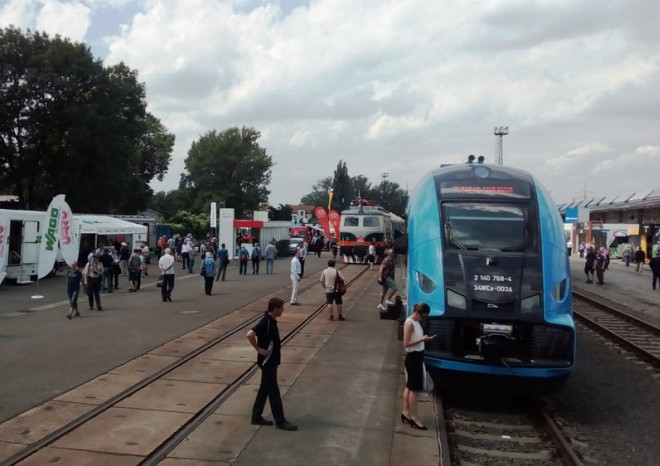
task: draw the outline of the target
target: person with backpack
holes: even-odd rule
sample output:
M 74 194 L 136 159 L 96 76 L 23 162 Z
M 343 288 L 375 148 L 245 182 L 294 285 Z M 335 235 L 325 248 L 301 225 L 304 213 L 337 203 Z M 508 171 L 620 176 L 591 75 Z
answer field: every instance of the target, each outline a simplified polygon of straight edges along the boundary
M 247 250 L 243 244 L 242 243 L 238 251 L 239 263 L 239 275 L 244 274 L 242 275 L 246 275 L 247 271 L 247 266 L 248 262 L 249 254 Z
M 251 257 L 252 265 L 252 274 L 259 274 L 259 265 L 261 258 L 261 250 L 259 246 L 259 243 L 255 243 L 253 248 Z
M 344 278 L 339 270 L 335 268 L 336 261 L 331 258 L 328 262 L 328 267 L 322 271 L 320 282 L 326 293 L 326 302 L 329 313 L 329 320 L 334 322 L 333 304 L 335 304 L 337 310 L 337 321 L 344 321 L 345 319 L 342 313 L 342 308 L 343 302 L 341 294 L 337 289 L 337 284 L 339 279 L 344 280 Z

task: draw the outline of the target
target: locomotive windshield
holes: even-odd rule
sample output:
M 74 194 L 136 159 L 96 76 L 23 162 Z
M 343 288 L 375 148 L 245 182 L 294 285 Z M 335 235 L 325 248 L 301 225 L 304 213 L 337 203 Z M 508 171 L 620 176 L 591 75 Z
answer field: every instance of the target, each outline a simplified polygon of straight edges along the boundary
M 447 249 L 462 250 L 516 252 L 536 252 L 538 232 L 536 226 L 538 222 L 530 220 L 530 212 L 529 205 L 517 203 L 480 203 L 476 202 L 464 203 L 442 203 L 442 217 L 444 221 L 444 244 Z

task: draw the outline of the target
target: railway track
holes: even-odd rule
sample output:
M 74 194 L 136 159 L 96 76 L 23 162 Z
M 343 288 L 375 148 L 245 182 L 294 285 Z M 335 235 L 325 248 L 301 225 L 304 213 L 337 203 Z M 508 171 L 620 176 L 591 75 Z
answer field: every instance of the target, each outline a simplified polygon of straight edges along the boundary
M 158 402 L 162 411 L 167 411 L 171 420 L 164 429 L 154 429 L 151 436 L 124 441 L 109 435 L 101 436 L 94 444 L 94 451 L 123 455 L 129 464 L 154 465 L 163 460 L 184 441 L 252 377 L 257 370 L 254 351 L 245 340 L 245 332 L 261 318 L 269 296 L 222 317 L 215 322 L 210 331 L 219 333 L 196 346 L 150 375 L 111 395 L 104 401 L 92 406 L 84 413 L 56 427 L 3 460 L 0 466 L 22 464 L 44 464 L 39 461 L 51 462 L 59 458 L 52 458 L 42 452 L 50 446 L 73 450 L 87 450 L 82 446 L 89 434 L 88 426 L 107 426 L 103 431 L 112 431 L 115 422 L 145 426 L 154 422 L 153 412 L 160 408 L 150 406 L 149 402 Z M 325 304 L 308 307 L 289 308 L 280 323 L 283 357 L 288 344 L 303 332 L 308 325 L 325 309 Z M 189 390 L 204 390 L 196 392 L 200 406 L 192 407 L 193 403 L 174 399 L 162 400 L 162 391 L 182 385 Z M 350 288 L 369 268 L 353 266 L 342 270 Z M 300 295 L 320 289 L 316 276 L 301 287 Z M 39 429 L 39 425 L 21 426 L 27 438 Z M 136 418 L 126 419 L 125 408 L 134 408 Z M 289 289 L 282 289 L 279 294 L 290 293 Z M 301 360 L 314 355 L 301 355 Z M 313 302 L 323 302 L 321 296 Z
M 540 465 L 578 465 L 582 464 L 578 457 L 554 420 L 541 401 L 534 399 L 520 399 L 505 395 L 493 396 L 484 392 L 470 393 L 435 394 L 434 399 L 441 466 L 460 465 L 523 465 L 527 466 Z
M 641 359 L 648 363 L 656 370 L 660 369 L 660 328 L 650 323 L 635 317 L 607 302 L 574 291 L 574 316 L 577 321 L 585 325 L 634 354 Z

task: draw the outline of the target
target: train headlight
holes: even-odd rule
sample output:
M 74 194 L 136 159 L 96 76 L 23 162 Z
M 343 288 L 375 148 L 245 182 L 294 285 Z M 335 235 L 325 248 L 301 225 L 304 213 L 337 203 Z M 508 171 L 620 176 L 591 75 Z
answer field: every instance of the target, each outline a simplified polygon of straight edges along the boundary
M 466 301 L 465 296 L 459 294 L 451 290 L 447 290 L 447 305 L 459 309 L 466 310 Z
M 526 298 L 521 301 L 521 313 L 524 314 L 538 313 L 541 312 L 541 298 L 538 294 Z
M 567 287 L 567 280 L 563 279 L 560 283 L 553 288 L 551 292 L 553 298 L 557 301 L 562 301 L 565 297 L 565 295 Z
M 433 292 L 437 286 L 435 284 L 429 277 L 418 271 L 416 273 L 418 283 L 421 291 L 428 294 Z

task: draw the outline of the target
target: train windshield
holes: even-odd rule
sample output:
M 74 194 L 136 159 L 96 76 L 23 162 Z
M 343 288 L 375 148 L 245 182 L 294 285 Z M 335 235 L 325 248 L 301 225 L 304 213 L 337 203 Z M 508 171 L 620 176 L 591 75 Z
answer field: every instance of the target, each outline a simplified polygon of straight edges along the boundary
M 537 236 L 536 221 L 530 221 L 529 205 L 517 203 L 471 203 L 444 203 L 441 208 L 444 221 L 444 244 L 447 249 L 462 250 L 516 252 L 532 252 L 536 250 Z

